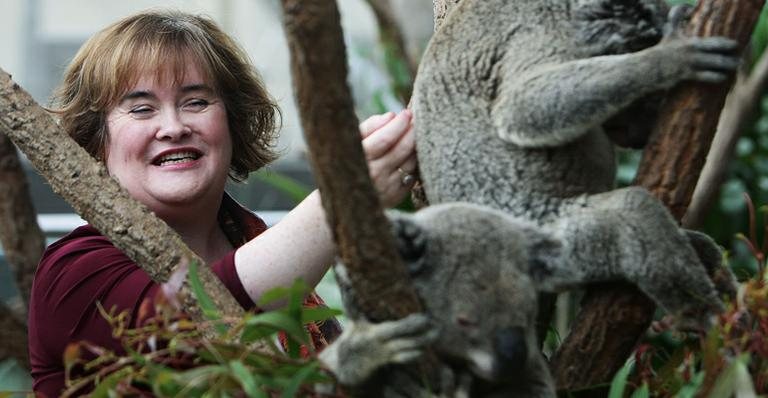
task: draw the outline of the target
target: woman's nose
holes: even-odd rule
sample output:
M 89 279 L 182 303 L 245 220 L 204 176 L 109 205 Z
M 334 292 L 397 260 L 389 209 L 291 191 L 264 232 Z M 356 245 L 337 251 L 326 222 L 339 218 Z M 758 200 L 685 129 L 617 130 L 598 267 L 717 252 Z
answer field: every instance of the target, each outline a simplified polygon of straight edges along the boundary
M 175 141 L 185 137 L 191 133 L 191 130 L 182 119 L 178 111 L 177 110 L 165 112 L 163 117 L 161 119 L 161 124 L 157 130 L 156 137 L 159 140 L 168 140 Z

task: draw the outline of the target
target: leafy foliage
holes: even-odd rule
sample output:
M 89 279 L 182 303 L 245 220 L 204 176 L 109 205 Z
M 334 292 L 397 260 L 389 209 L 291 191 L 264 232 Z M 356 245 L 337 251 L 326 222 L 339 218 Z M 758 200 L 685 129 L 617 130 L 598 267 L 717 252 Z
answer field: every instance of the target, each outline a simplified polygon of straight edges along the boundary
M 193 264 L 190 268 L 190 285 L 208 320 L 202 324 L 196 323 L 179 310 L 174 296 L 169 297 L 160 289 L 152 304 L 145 302 L 139 310 L 137 327 L 129 327 L 132 323 L 127 312 L 117 314 L 100 309 L 112 328 L 114 337 L 121 341 L 125 353 L 115 352 L 83 342 L 70 345 L 64 352 L 68 386 L 64 396 L 78 395 L 91 389 L 94 397 L 152 394 L 159 397 L 211 397 L 242 396 L 259 398 L 276 397 L 315 396 L 315 384 L 327 385 L 330 392 L 335 390 L 334 381 L 315 358 L 309 336 L 303 325 L 309 322 L 321 321 L 338 315 L 339 311 L 326 308 L 304 308 L 301 303 L 308 290 L 305 284 L 299 281 L 289 288 L 280 288 L 266 293 L 260 305 L 287 303 L 279 310 L 247 315 L 242 319 L 223 319 L 200 285 Z M 276 343 L 279 339 L 285 344 L 287 353 Z

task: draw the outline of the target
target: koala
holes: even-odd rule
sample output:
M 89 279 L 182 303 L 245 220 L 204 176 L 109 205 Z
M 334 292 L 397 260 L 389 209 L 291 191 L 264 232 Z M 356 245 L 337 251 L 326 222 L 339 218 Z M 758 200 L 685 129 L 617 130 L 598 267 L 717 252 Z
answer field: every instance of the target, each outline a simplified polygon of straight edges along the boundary
M 555 392 L 545 359 L 539 351 L 534 327 L 536 314 L 537 296 L 534 281 L 527 274 L 531 264 L 551 263 L 551 256 L 559 256 L 560 243 L 531 223 L 515 219 L 501 211 L 472 204 L 461 203 L 430 206 L 412 215 L 404 213 L 389 213 L 399 251 L 407 267 L 414 286 L 427 315 L 413 315 L 402 320 L 373 324 L 366 321 L 354 306 L 354 293 L 347 284 L 343 264 L 337 264 L 335 268 L 346 311 L 352 317 L 343 334 L 320 354 L 320 358 L 342 384 L 352 388 L 356 396 L 408 397 L 453 396 L 492 397 L 555 397 Z M 439 359 L 439 379 L 424 383 L 419 370 L 403 365 L 419 356 L 428 345 Z
M 350 289 L 342 263 L 334 267 L 351 323 L 333 344 L 320 353 L 320 358 L 343 385 L 351 387 L 357 396 L 409 397 L 418 396 L 525 397 L 540 398 L 557 396 L 546 360 L 540 352 L 535 328 L 539 292 L 553 293 L 595 282 L 625 280 L 636 284 L 668 310 L 679 313 L 692 309 L 681 298 L 700 295 L 711 301 L 710 290 L 692 282 L 682 263 L 670 263 L 670 267 L 651 267 L 622 260 L 619 249 L 602 244 L 604 236 L 590 234 L 613 234 L 610 240 L 624 243 L 650 262 L 659 262 L 658 255 L 634 241 L 631 235 L 639 231 L 618 226 L 609 231 L 591 216 L 579 220 L 582 238 L 574 239 L 568 236 L 575 224 L 545 227 L 487 206 L 459 202 L 433 205 L 413 214 L 389 212 L 398 248 L 425 309 L 425 315 L 413 315 L 401 320 L 371 324 L 355 308 L 354 292 Z M 424 384 L 419 370 L 404 365 L 419 356 L 429 346 L 439 361 L 439 379 Z M 693 238 L 680 233 L 679 238 L 711 244 L 703 233 Z M 662 211 L 656 217 L 672 224 L 669 215 Z M 653 202 L 632 204 L 638 207 L 653 206 Z M 596 194 L 593 200 L 611 200 Z M 668 245 L 686 245 L 678 241 Z M 667 281 L 659 287 L 657 280 Z
M 685 13 L 678 8 L 669 11 L 660 0 L 464 0 L 450 13 L 427 47 L 415 82 L 412 102 L 420 172 L 427 198 L 432 204 L 460 201 L 487 205 L 551 231 L 562 241 L 595 249 L 574 252 L 573 273 L 614 273 L 620 268 L 664 308 L 685 315 L 719 310 L 723 306 L 705 270 L 720 269 L 721 261 L 711 240 L 699 233 L 681 230 L 659 202 L 642 188 L 613 189 L 616 171 L 615 145 L 642 146 L 647 139 L 647 125 L 655 119 L 654 98 L 682 81 L 725 82 L 738 66 L 735 41 L 720 37 L 690 38 L 676 33 Z M 680 288 L 661 267 L 685 274 L 691 279 Z M 706 323 L 702 314 L 691 321 Z

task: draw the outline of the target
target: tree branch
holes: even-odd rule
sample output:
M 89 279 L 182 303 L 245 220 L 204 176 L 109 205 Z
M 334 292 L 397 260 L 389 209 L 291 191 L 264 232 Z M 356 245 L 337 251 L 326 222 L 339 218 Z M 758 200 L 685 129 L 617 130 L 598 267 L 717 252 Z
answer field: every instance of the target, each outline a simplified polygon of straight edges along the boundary
M 6 260 L 14 276 L 21 299 L 18 307 L 11 308 L 0 303 L 0 360 L 13 357 L 23 366 L 28 367 L 26 336 L 27 331 L 25 322 L 32 282 L 36 268 L 45 246 L 45 240 L 37 222 L 29 193 L 27 181 L 14 145 L 6 136 L 0 133 L 0 243 L 3 248 Z
M 419 311 L 421 307 L 405 268 L 396 250 L 390 227 L 369 177 L 349 89 L 346 83 L 347 73 L 346 56 L 338 12 L 334 0 L 282 0 L 285 29 L 291 53 L 291 65 L 296 97 L 313 167 L 322 196 L 322 203 L 342 260 L 347 268 L 358 307 L 372 321 L 392 320 Z
M 710 151 L 698 182 L 694 191 L 691 203 L 683 219 L 683 225 L 687 228 L 696 228 L 703 223 L 707 210 L 717 198 L 720 188 L 727 178 L 728 172 L 728 165 L 733 156 L 735 147 L 741 134 L 753 120 L 762 94 L 768 87 L 768 52 L 764 52 L 748 77 L 738 79 L 732 91 L 727 98 Z
M 26 177 L 22 169 L 20 160 L 14 145 L 5 135 L 0 133 L 0 243 L 3 248 L 6 259 L 15 278 L 17 287 L 21 295 L 24 306 L 18 315 L 25 317 L 35 270 L 45 247 L 45 238 L 37 223 L 36 215 L 30 196 Z
M 27 331 L 26 324 L 13 312 L 6 306 L 0 304 L 0 343 L 0 360 L 11 358 L 16 359 L 19 365 L 27 369 L 31 368 L 28 356 Z
M 45 177 L 55 192 L 61 196 L 82 216 L 149 274 L 154 282 L 164 283 L 177 267 L 185 267 L 194 262 L 205 263 L 184 244 L 175 231 L 127 194 L 108 174 L 103 164 L 99 163 L 58 128 L 51 116 L 32 99 L 30 95 L 17 85 L 6 72 L 0 70 L 0 133 L 7 135 L 26 155 L 35 168 Z M 242 310 L 220 281 L 208 267 L 202 266 L 197 268 L 203 286 L 223 314 L 230 316 L 242 315 Z M 182 287 L 183 309 L 197 318 L 203 317 L 186 281 Z
M 678 220 L 683 216 L 691 197 L 715 131 L 717 120 L 728 89 L 727 85 L 709 86 L 691 83 L 682 85 L 672 92 L 665 107 L 671 111 L 661 116 L 650 142 L 644 153 L 636 181 L 660 198 Z M 637 290 L 622 286 L 608 286 L 602 289 L 591 289 L 582 304 L 582 310 L 575 321 L 571 332 L 553 361 L 552 369 L 559 389 L 571 390 L 584 388 L 608 381 L 623 364 L 650 323 L 655 305 Z M 704 36 L 721 35 L 731 37 L 746 45 L 765 0 L 701 0 L 697 6 L 687 30 L 689 35 Z
M 404 105 L 409 103 L 412 90 L 413 80 L 416 72 L 417 66 L 413 59 L 409 56 L 402 31 L 394 15 L 390 0 L 367 0 L 377 20 L 379 31 L 379 39 L 384 49 L 387 59 L 386 66 L 393 84 L 393 88 L 399 98 Z

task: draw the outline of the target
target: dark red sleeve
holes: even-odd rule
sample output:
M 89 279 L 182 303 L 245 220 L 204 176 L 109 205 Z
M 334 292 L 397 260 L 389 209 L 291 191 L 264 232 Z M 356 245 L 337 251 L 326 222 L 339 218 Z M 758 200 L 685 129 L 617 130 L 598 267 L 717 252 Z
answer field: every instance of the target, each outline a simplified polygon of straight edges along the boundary
M 63 351 L 69 343 L 84 340 L 112 350 L 122 352 L 119 342 L 112 337 L 108 323 L 99 312 L 96 303 L 100 302 L 106 310 L 114 309 L 118 312 L 129 310 L 134 321 L 143 299 L 153 297 L 158 285 L 152 282 L 148 275 L 119 250 L 90 226 L 79 228 L 68 237 L 52 245 L 45 253 L 38 267 L 30 301 L 29 324 L 29 346 L 34 390 L 51 397 L 58 396 L 64 384 Z M 234 251 L 212 265 L 213 270 L 243 306 L 250 309 L 253 305 L 234 271 Z

